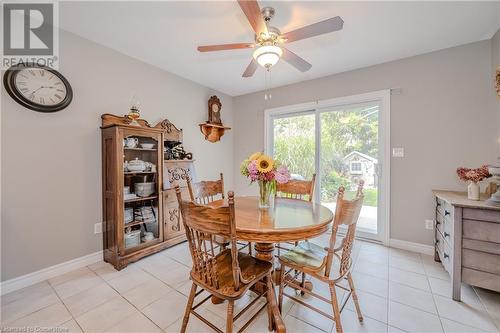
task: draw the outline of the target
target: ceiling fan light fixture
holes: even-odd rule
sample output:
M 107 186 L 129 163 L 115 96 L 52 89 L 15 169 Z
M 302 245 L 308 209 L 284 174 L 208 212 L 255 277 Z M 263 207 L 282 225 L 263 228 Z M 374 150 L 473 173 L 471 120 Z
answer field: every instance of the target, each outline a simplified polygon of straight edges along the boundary
M 275 65 L 279 60 L 283 53 L 282 49 L 275 45 L 265 45 L 256 49 L 253 54 L 254 59 L 259 63 L 262 67 L 269 68 Z

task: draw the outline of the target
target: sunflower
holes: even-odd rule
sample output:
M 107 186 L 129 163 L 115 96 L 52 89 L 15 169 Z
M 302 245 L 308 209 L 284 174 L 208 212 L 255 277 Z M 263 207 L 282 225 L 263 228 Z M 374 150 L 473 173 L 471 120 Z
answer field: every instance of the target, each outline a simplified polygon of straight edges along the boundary
M 253 153 L 251 156 L 250 154 L 249 160 L 256 160 L 263 155 L 261 152 L 257 152 Z
M 257 167 L 258 171 L 262 173 L 266 173 L 272 170 L 274 166 L 274 160 L 272 160 L 269 156 L 263 155 L 261 155 L 257 160 Z

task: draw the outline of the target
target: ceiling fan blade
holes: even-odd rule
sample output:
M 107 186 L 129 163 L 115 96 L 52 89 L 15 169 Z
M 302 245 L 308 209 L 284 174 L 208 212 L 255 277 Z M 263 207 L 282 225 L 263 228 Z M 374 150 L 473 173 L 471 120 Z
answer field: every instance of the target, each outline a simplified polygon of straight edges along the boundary
M 338 16 L 312 24 L 286 33 L 281 36 L 285 42 L 291 42 L 308 38 L 323 34 L 332 32 L 337 31 L 342 29 L 344 21 Z
M 267 26 L 262 16 L 260 8 L 256 0 L 238 0 L 239 5 L 246 16 L 256 35 L 260 35 L 260 33 L 268 34 Z
M 299 71 L 304 72 L 308 71 L 312 66 L 311 64 L 306 61 L 302 58 L 298 56 L 294 53 L 287 49 L 282 47 L 283 53 L 283 54 L 282 58 L 290 64 L 299 70 Z
M 253 48 L 255 45 L 252 43 L 233 43 L 231 44 L 210 45 L 204 46 L 198 46 L 197 50 L 200 52 L 205 52 L 216 51 L 227 50 L 238 49 Z
M 256 60 L 252 58 L 252 60 L 248 66 L 247 67 L 245 71 L 242 76 L 243 77 L 252 77 L 255 72 L 258 66 L 258 64 Z

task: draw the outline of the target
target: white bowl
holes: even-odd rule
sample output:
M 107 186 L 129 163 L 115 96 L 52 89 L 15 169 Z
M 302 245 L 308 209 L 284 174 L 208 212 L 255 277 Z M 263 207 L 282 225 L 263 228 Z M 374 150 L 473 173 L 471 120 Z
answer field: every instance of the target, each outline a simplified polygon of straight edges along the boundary
M 141 147 L 145 149 L 150 149 L 154 148 L 155 144 L 147 143 L 143 143 L 142 142 Z
M 155 191 L 155 183 L 153 182 L 148 182 L 146 183 L 136 183 L 134 184 L 135 194 L 139 196 L 140 197 L 147 197 L 154 193 Z
M 131 164 L 129 163 L 127 167 L 128 171 L 131 172 L 141 172 L 145 170 L 146 169 L 146 165 L 144 163 L 142 164 Z

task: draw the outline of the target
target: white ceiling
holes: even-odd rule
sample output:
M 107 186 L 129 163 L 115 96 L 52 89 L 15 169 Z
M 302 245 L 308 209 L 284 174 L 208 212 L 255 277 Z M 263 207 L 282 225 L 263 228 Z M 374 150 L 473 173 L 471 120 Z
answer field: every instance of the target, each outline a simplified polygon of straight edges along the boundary
M 338 15 L 345 21 L 343 30 L 301 41 L 290 43 L 288 47 L 313 65 L 310 71 L 303 74 L 282 60 L 272 70 L 272 86 L 279 86 L 311 79 L 485 39 L 490 39 L 500 26 L 500 2 L 301 2 L 267 1 L 260 3 L 261 7 L 272 6 L 276 9 L 276 15 L 271 24 L 285 32 Z M 181 76 L 233 96 L 265 89 L 265 71 L 260 67 L 252 78 L 242 78 L 241 75 L 251 59 L 252 49 L 201 53 L 195 49 L 199 45 L 253 41 L 253 34 L 250 26 L 237 3 L 232 1 L 176 2 L 66 2 L 60 3 L 59 16 L 60 26 L 64 29 Z

